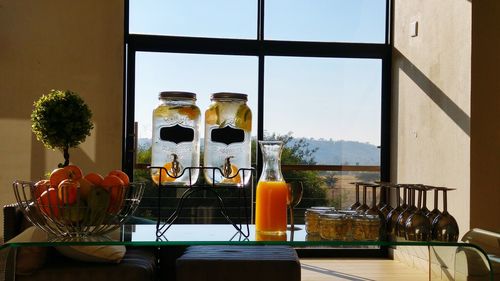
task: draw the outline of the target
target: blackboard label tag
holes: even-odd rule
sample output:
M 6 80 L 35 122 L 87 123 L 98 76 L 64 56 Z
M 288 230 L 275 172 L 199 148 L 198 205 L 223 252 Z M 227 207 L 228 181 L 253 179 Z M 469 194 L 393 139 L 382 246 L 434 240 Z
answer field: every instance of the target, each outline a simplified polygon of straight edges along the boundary
M 227 145 L 229 145 L 233 143 L 240 143 L 244 142 L 245 138 L 245 135 L 244 130 L 240 129 L 236 129 L 229 126 L 225 126 L 227 127 L 221 128 L 213 129 L 210 136 L 213 143 L 214 142 L 223 143 Z
M 160 139 L 163 141 L 169 141 L 178 144 L 182 142 L 192 142 L 194 139 L 194 130 L 193 128 L 189 128 L 183 127 L 179 125 L 174 125 L 176 126 L 168 127 L 162 127 L 160 130 Z

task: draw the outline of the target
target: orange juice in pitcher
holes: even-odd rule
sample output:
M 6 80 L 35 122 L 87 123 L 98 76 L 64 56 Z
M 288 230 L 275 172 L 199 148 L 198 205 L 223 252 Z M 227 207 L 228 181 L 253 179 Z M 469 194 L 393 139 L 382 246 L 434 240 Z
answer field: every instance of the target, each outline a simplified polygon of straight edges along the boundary
M 286 232 L 287 222 L 287 203 L 286 199 L 288 190 L 285 182 L 262 181 L 257 184 L 256 200 L 257 204 L 256 211 L 256 229 L 260 231 L 272 233 L 276 232 L 277 234 Z
M 287 199 L 288 189 L 281 172 L 281 154 L 283 146 L 283 142 L 279 141 L 259 141 L 263 157 L 263 170 L 256 189 L 256 215 L 255 217 L 256 231 L 269 235 L 282 235 L 286 233 L 287 223 Z

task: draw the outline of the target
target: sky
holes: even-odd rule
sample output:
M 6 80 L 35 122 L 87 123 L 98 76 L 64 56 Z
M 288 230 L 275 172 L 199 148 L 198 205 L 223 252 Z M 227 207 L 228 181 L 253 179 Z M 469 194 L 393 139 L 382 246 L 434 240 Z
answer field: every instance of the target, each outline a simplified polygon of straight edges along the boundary
M 296 137 L 320 138 L 338 140 L 351 140 L 380 145 L 381 97 L 381 60 L 373 59 L 265 57 L 264 102 L 264 130 L 284 134 L 291 132 Z M 254 136 L 256 134 L 258 58 L 253 56 L 233 56 L 139 52 L 136 57 L 136 83 L 135 118 L 139 125 L 139 138 L 150 138 L 152 113 L 158 102 L 157 96 L 160 91 L 189 91 L 197 94 L 197 104 L 203 113 L 210 103 L 210 94 L 216 92 L 241 92 L 249 95 L 249 105 L 253 111 Z M 322 41 L 331 42 L 359 42 L 384 43 L 385 0 L 266 0 L 265 25 L 265 39 L 275 40 Z M 257 2 L 253 0 L 180 0 L 174 1 L 130 0 L 130 33 L 248 39 L 256 39 L 257 13 Z

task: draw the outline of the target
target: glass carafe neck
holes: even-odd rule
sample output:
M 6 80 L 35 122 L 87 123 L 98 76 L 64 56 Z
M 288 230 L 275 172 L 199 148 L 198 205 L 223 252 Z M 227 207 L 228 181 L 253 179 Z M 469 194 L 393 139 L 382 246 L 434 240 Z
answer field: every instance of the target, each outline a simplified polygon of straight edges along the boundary
M 259 181 L 285 181 L 281 172 L 281 155 L 283 147 L 283 141 L 259 141 L 263 159 L 263 168 L 261 176 Z

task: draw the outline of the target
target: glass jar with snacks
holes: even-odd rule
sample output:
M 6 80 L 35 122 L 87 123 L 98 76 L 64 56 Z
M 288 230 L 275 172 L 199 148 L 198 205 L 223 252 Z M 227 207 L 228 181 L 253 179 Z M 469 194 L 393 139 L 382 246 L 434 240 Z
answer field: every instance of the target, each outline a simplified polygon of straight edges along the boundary
M 381 228 L 381 221 L 378 215 L 367 215 L 368 222 L 365 228 L 365 235 L 366 235 L 365 239 L 369 241 L 375 241 L 379 240 L 379 237 Z
M 312 208 L 308 208 L 305 212 L 305 223 L 306 231 L 308 234 L 315 235 L 319 235 L 320 228 L 319 227 L 319 216 L 322 214 L 326 213 L 333 212 L 335 209 L 331 207 L 310 207 Z
M 347 236 L 347 230 L 346 217 L 342 214 L 335 213 L 333 214 L 324 214 L 320 215 L 320 238 L 327 240 L 333 240 L 337 241 L 346 240 Z
M 365 241 L 366 239 L 366 232 L 368 227 L 369 219 L 364 215 L 360 215 L 356 216 L 353 216 L 352 219 L 352 229 L 351 227 L 352 235 L 352 240 L 355 241 Z

